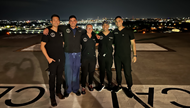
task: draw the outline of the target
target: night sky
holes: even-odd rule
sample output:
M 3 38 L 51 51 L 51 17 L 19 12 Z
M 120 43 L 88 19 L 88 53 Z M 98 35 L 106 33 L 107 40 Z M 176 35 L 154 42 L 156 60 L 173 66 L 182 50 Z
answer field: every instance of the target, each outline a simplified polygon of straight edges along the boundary
M 43 19 L 50 19 L 51 14 L 58 14 L 61 18 L 63 20 L 67 20 L 70 15 L 76 15 L 78 19 L 97 18 L 99 15 L 99 18 L 107 17 L 108 18 L 113 18 L 118 15 L 123 16 L 121 17 L 136 18 L 153 18 L 157 17 L 160 18 L 181 17 L 190 17 L 190 0 L 157 0 L 157 2 L 154 0 L 132 0 L 134 1 L 128 0 L 1 0 L 0 3 L 0 19 L 17 20 L 22 20 Z

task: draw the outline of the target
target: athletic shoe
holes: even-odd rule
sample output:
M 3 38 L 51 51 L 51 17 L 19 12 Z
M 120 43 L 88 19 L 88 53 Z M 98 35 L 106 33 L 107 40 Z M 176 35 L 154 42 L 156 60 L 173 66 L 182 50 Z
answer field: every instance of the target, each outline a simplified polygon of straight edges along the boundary
M 98 91 L 101 92 L 105 87 L 105 85 L 104 84 L 100 84 L 98 88 Z
M 81 92 L 82 94 L 86 94 L 85 88 L 83 86 Z
M 129 96 L 127 97 L 131 98 L 135 95 L 133 94 L 131 89 L 128 89 Z
M 89 85 L 88 86 L 89 91 L 93 91 L 94 89 L 92 85 L 91 84 Z
M 82 93 L 78 90 L 75 94 L 78 96 L 82 95 L 80 94 Z
M 64 97 L 68 97 L 69 95 L 69 93 L 65 92 L 64 93 Z
M 121 91 L 122 90 L 121 85 L 117 85 L 119 86 L 115 86 L 113 89 L 114 92 L 117 93 Z

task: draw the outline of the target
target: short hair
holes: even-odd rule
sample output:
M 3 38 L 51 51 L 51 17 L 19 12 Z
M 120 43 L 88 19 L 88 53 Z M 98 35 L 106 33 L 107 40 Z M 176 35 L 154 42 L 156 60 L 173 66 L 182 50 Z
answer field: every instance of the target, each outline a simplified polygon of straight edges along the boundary
M 109 22 L 105 20 L 105 21 L 102 22 L 102 25 L 107 24 L 109 25 Z
M 121 18 L 122 20 L 122 17 L 120 16 L 116 16 L 114 20 L 118 19 L 116 18 Z
M 57 14 L 53 14 L 51 17 L 51 22 L 53 18 L 54 17 L 58 17 L 59 21 L 60 19 L 60 18 Z
M 88 25 L 91 25 L 93 28 L 93 25 L 91 24 L 87 24 L 86 27 L 86 29 Z
M 77 20 L 76 16 L 75 15 L 71 15 L 69 18 L 70 21 L 71 18 L 75 18 Z

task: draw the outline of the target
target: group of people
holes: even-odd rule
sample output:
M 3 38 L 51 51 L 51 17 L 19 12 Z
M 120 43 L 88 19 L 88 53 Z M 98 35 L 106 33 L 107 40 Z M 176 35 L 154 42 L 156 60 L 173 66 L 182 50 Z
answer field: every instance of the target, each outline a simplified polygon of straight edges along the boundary
M 100 77 L 100 83 L 96 90 L 101 91 L 104 89 L 105 85 L 104 83 L 105 73 L 107 73 L 108 88 L 114 92 L 118 92 L 121 90 L 122 74 L 121 75 L 122 67 L 124 70 L 124 75 L 126 79 L 126 82 L 128 86 L 129 97 L 133 97 L 133 92 L 132 94 L 131 88 L 133 84 L 132 82 L 131 67 L 131 47 L 133 51 L 133 55 L 132 62 L 136 63 L 137 59 L 135 40 L 133 31 L 128 29 L 123 26 L 123 21 L 121 16 L 117 16 L 115 19 L 115 23 L 117 27 L 113 32 L 109 31 L 109 22 L 105 21 L 102 24 L 103 31 L 98 34 L 94 33 L 92 24 L 86 24 L 86 31 L 77 26 L 77 20 L 76 16 L 72 15 L 69 18 L 69 25 L 60 25 L 60 17 L 57 15 L 52 15 L 51 20 L 52 25 L 44 30 L 43 34 L 41 41 L 41 49 L 48 62 L 50 74 L 49 75 L 49 87 L 51 103 L 52 106 L 57 106 L 55 98 L 55 94 L 61 99 L 68 97 L 71 92 L 75 93 L 78 97 L 82 94 L 86 94 L 86 82 L 87 76 L 89 73 L 88 80 L 88 90 L 93 92 L 94 88 L 92 85 L 94 76 L 96 61 L 96 55 L 95 50 L 98 45 L 98 58 Z M 113 57 L 116 71 L 116 75 L 117 85 L 112 84 L 112 73 Z M 63 83 L 63 70 L 65 74 L 66 89 L 63 95 L 61 92 L 61 86 Z M 82 71 L 81 78 L 81 84 L 82 88 L 80 91 L 80 80 L 79 82 L 80 74 L 80 66 Z M 113 49 L 112 45 L 114 45 L 114 49 L 115 51 L 113 56 Z M 56 83 L 56 91 L 55 88 L 55 81 Z

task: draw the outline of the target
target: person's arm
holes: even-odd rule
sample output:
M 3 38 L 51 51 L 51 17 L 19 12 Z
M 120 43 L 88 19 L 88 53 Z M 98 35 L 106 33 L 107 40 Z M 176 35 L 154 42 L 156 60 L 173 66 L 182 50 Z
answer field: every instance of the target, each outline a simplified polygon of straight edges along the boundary
M 96 35 L 98 34 L 94 34 L 96 41 L 96 46 L 100 45 L 99 44 L 99 40 Z M 98 35 L 99 37 L 99 34 Z
M 52 26 L 49 26 L 43 30 L 43 35 L 46 35 L 46 37 L 49 33 L 49 28 L 50 30 Z
M 44 29 L 43 34 L 44 35 L 46 35 L 47 36 L 49 32 L 49 29 L 53 28 L 51 27 L 53 26 L 48 26 L 48 27 Z M 68 26 L 66 25 L 60 25 L 59 24 L 58 29 L 63 30 Z
M 45 47 L 46 43 L 47 42 L 41 42 L 41 49 L 44 55 L 49 63 L 49 64 L 52 63 L 53 60 L 54 62 L 56 61 L 48 56 L 50 55 L 48 55 Z
M 85 29 L 81 29 L 82 31 L 82 35 L 85 35 L 87 33 Z
M 100 36 L 94 32 L 91 33 L 96 36 L 97 39 L 100 39 Z
M 96 43 L 96 46 L 100 45 L 98 44 L 100 43 Z
M 49 63 L 50 64 L 53 60 L 55 63 L 55 60 L 49 57 L 49 54 L 48 56 L 47 51 L 45 47 L 46 43 L 49 42 L 49 34 L 48 36 L 44 35 L 43 34 L 41 41 L 41 48 L 42 52 L 46 58 Z
M 136 45 L 135 40 L 136 39 L 131 40 L 131 45 L 133 53 L 133 62 L 135 63 L 137 59 L 136 49 Z
M 59 24 L 58 29 L 64 31 L 62 30 L 66 30 L 64 29 L 69 25 L 60 25 Z
M 131 45 L 133 53 L 133 57 L 132 61 L 134 64 L 137 60 L 136 47 L 135 39 L 133 31 L 130 31 L 129 33 Z
M 112 45 L 116 46 L 115 45 L 115 38 L 114 31 L 111 31 L 112 36 L 113 34 L 113 38 Z

